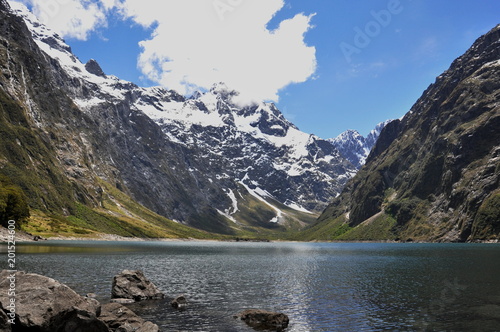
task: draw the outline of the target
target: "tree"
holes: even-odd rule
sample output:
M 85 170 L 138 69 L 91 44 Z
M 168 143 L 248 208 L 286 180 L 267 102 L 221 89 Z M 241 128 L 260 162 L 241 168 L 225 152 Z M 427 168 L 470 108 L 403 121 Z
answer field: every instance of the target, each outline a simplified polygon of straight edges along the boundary
M 0 224 L 4 227 L 8 227 L 8 220 L 15 220 L 18 226 L 27 220 L 30 216 L 29 207 L 26 201 L 25 196 L 21 188 L 13 185 L 9 185 L 5 186 L 0 183 Z

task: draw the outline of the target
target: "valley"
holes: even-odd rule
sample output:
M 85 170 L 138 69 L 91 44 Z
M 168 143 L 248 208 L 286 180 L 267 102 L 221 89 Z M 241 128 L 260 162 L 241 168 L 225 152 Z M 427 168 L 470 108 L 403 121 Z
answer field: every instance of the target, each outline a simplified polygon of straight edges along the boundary
M 325 139 L 303 132 L 287 119 L 275 104 L 264 102 L 241 106 L 232 99 L 239 94 L 221 83 L 187 97 L 160 87 L 144 88 L 105 73 L 94 59 L 83 65 L 61 37 L 42 24 L 22 4 L 15 8 L 0 0 L 0 49 L 0 209 L 2 220 L 15 219 L 23 230 L 38 236 L 98 237 L 103 234 L 143 238 L 176 238 L 219 239 L 250 238 L 291 240 L 354 241 L 431 241 L 462 242 L 498 240 L 499 230 L 499 95 L 498 75 L 500 47 L 498 26 L 481 38 L 427 89 L 411 110 L 403 118 L 381 123 L 366 137 L 351 129 L 336 138 Z

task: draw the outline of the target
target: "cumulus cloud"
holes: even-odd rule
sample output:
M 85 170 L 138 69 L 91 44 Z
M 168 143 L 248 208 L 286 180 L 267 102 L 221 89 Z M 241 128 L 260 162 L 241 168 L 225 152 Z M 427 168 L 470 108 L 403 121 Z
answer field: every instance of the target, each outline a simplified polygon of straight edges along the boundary
M 63 36 L 83 40 L 87 39 L 90 32 L 100 27 L 106 26 L 106 17 L 104 9 L 100 3 L 84 0 L 21 0 L 21 2 L 30 7 L 32 11 L 38 18 L 42 22 Z
M 143 49 L 139 57 L 139 68 L 150 79 L 166 87 L 188 94 L 199 88 L 208 90 L 214 83 L 223 82 L 230 88 L 240 92 L 239 101 L 278 100 L 278 91 L 292 83 L 304 82 L 314 74 L 316 67 L 315 48 L 305 44 L 304 35 L 311 27 L 311 17 L 300 13 L 291 19 L 283 20 L 275 30 L 271 31 L 265 27 L 273 17 L 285 4 L 282 0 L 223 1 L 171 0 L 160 4 L 153 0 L 124 0 L 122 9 L 125 14 L 144 26 L 157 25 L 151 38 L 140 43 Z
M 138 67 L 147 78 L 161 85 L 184 94 L 189 94 L 198 89 L 208 89 L 215 83 L 223 82 L 230 88 L 240 92 L 239 101 L 243 102 L 269 100 L 278 101 L 279 90 L 290 84 L 304 82 L 312 77 L 316 69 L 315 47 L 306 45 L 304 41 L 304 34 L 312 28 L 311 21 L 313 16 L 300 13 L 289 19 L 281 21 L 274 30 L 268 30 L 267 25 L 277 12 L 285 5 L 284 0 L 171 0 L 165 1 L 147 0 L 50 0 L 54 2 L 64 2 L 64 6 L 58 10 L 65 15 L 57 15 L 55 22 L 53 16 L 47 15 L 45 21 L 64 36 L 85 39 L 89 32 L 105 24 L 105 14 L 113 10 L 119 11 L 124 19 L 130 19 L 143 26 L 155 29 L 149 39 L 140 42 L 142 51 L 138 58 Z M 38 15 L 49 12 L 41 3 L 46 3 L 51 1 L 25 0 L 30 2 Z

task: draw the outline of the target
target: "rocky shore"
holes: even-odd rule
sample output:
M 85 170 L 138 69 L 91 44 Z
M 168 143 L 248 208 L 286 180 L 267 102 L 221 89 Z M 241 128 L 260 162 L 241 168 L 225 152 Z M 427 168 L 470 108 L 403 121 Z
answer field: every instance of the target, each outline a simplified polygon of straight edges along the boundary
M 19 242 L 33 242 L 41 240 L 45 240 L 42 237 L 28 233 L 22 231 L 16 230 L 15 239 Z M 0 243 L 7 243 L 9 240 L 9 233 L 8 229 L 0 226 Z
M 34 331 L 41 332 L 160 332 L 159 326 L 152 322 L 145 320 L 124 305 L 140 301 L 162 300 L 165 296 L 152 282 L 147 279 L 142 271 L 132 270 L 124 270 L 113 278 L 110 302 L 102 304 L 95 299 L 95 294 L 79 295 L 69 287 L 49 277 L 30 273 L 1 270 L 0 275 L 0 332 Z M 283 331 L 288 327 L 289 319 L 285 314 L 251 309 L 235 315 L 234 318 L 240 319 L 255 330 Z M 170 306 L 178 310 L 186 310 L 188 303 L 187 299 L 181 295 L 170 302 Z
M 67 331 L 78 332 L 159 332 L 159 327 L 155 324 L 144 320 L 121 304 L 115 303 L 110 303 L 102 305 L 92 296 L 81 296 L 67 286 L 51 278 L 39 275 L 22 272 L 11 272 L 4 269 L 0 274 L 0 331 L 5 332 L 28 331 L 51 332 Z

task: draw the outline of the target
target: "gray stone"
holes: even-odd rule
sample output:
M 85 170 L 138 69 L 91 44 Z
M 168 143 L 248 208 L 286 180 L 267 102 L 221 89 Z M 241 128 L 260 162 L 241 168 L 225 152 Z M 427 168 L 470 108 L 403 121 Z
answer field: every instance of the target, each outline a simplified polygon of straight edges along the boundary
M 272 312 L 256 309 L 248 309 L 235 316 L 237 318 L 243 320 L 246 324 L 255 329 L 263 330 L 278 331 L 282 331 L 288 327 L 289 321 L 288 316 L 282 313 Z
M 171 301 L 171 305 L 173 308 L 180 309 L 185 309 L 187 306 L 187 302 L 186 298 L 182 295 L 177 297 Z
M 84 332 L 88 331 L 99 332 L 108 332 L 106 325 L 97 318 L 100 311 L 100 303 L 94 299 L 88 299 L 79 295 L 67 286 L 53 279 L 44 276 L 22 272 L 12 273 L 3 269 L 0 273 L 0 302 L 3 308 L 7 308 L 9 301 L 8 292 L 11 282 L 15 277 L 16 301 L 16 308 L 15 312 L 16 330 L 24 331 L 25 330 L 43 332 Z
M 146 321 L 134 313 L 133 311 L 118 303 L 109 303 L 102 306 L 102 312 L 100 318 L 109 328 L 113 332 L 158 332 L 159 328 L 156 324 Z
M 149 299 L 160 299 L 164 298 L 164 294 L 150 281 L 145 277 L 142 271 L 136 270 L 125 270 L 113 278 L 112 291 L 112 298 L 134 299 L 135 301 L 139 301 Z
M 84 296 L 87 298 L 91 298 L 96 299 L 97 297 L 98 296 L 94 293 L 89 293 Z

